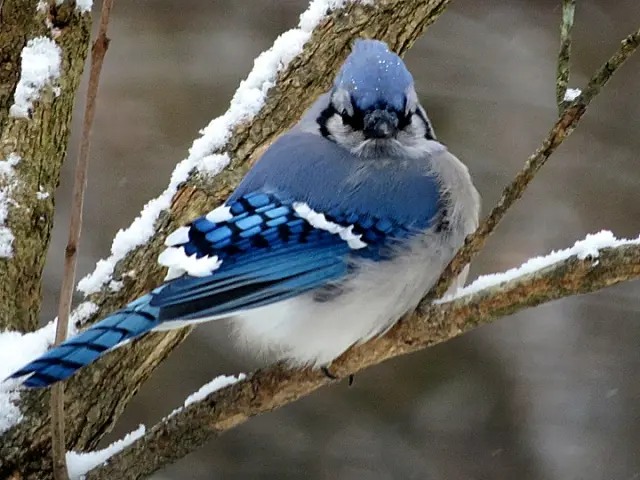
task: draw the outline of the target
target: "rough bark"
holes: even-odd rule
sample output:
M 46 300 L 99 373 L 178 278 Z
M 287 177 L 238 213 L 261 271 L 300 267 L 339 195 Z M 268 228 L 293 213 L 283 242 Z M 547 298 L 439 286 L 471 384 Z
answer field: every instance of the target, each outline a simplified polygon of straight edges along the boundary
M 384 40 L 397 52 L 404 53 L 436 17 L 444 10 L 449 0 L 385 0 L 377 3 L 375 7 L 354 3 L 333 12 L 317 27 L 302 53 L 281 72 L 260 113 L 252 121 L 237 127 L 223 150 L 233 159 L 228 168 L 211 180 L 193 174 L 174 197 L 170 210 L 162 215 L 155 228 L 156 234 L 151 242 L 133 251 L 117 265 L 114 277 L 125 284 L 117 293 L 108 288 L 90 298 L 100 308 L 89 323 L 97 320 L 159 284 L 165 272 L 156 265 L 156 258 L 167 233 L 220 203 L 227 197 L 251 164 L 269 143 L 292 124 L 317 96 L 328 88 L 337 69 L 346 56 L 355 37 L 370 37 Z M 165 334 L 155 334 L 122 348 L 81 372 L 68 382 L 65 411 L 67 416 L 67 448 L 81 450 L 93 449 L 105 433 L 110 429 L 140 385 L 166 356 L 185 338 L 189 331 L 184 330 Z M 19 471 L 23 479 L 51 479 L 49 419 L 46 407 L 47 394 L 42 392 L 27 392 L 21 399 L 21 408 L 25 416 L 24 421 L 0 437 L 0 479 Z M 135 270 L 135 276 L 121 274 Z
M 0 57 L 0 159 L 5 160 L 11 154 L 18 154 L 22 160 L 14 167 L 17 176 L 12 179 L 0 179 L 0 188 L 11 184 L 11 202 L 6 223 L 14 237 L 12 258 L 0 258 L 0 330 L 8 329 L 26 331 L 37 329 L 41 299 L 41 278 L 53 224 L 54 193 L 59 181 L 60 168 L 65 157 L 75 94 L 81 78 L 89 41 L 90 15 L 77 14 L 72 5 L 64 4 L 47 12 L 36 12 L 36 2 L 24 0 L 7 0 L 1 2 Z M 9 115 L 9 110 L 14 101 L 14 93 L 20 77 L 20 54 L 27 41 L 38 36 L 54 38 L 62 51 L 62 73 L 56 83 L 59 88 L 59 96 L 49 87 L 45 88 L 36 102 L 30 118 L 14 118 Z M 37 192 L 49 193 L 48 198 L 38 198 Z M 51 22 L 48 27 L 44 20 Z

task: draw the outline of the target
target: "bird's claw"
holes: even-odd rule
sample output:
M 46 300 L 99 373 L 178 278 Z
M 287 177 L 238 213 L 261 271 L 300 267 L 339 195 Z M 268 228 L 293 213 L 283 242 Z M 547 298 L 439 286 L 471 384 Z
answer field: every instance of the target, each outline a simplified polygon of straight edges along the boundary
M 332 373 L 330 371 L 327 366 L 323 366 L 322 368 L 321 366 L 321 370 L 326 377 L 332 380 L 339 380 L 339 378 Z M 353 385 L 354 381 L 354 375 L 349 373 L 348 378 L 348 386 L 350 387 Z

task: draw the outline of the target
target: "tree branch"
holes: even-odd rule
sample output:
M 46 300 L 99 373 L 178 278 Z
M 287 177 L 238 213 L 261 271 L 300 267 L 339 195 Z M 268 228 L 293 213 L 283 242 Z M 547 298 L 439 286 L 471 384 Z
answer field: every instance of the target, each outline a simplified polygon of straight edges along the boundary
M 581 93 L 563 112 L 544 140 L 542 144 L 526 161 L 523 168 L 504 190 L 499 201 L 473 234 L 467 237 L 465 244 L 458 252 L 446 268 L 437 283 L 423 300 L 423 304 L 442 296 L 464 268 L 479 252 L 511 206 L 519 199 L 538 171 L 546 162 L 550 156 L 575 129 L 590 103 L 608 82 L 612 76 L 636 50 L 640 43 L 640 28 L 623 40 L 619 48 L 604 65 L 597 70 L 590 80 L 587 86 Z
M 560 30 L 560 47 L 558 55 L 558 59 L 556 75 L 556 99 L 559 115 L 562 115 L 564 109 L 568 102 L 565 100 L 570 74 L 570 64 L 572 35 L 572 30 L 574 22 L 575 8 L 576 0 L 563 0 L 562 13 L 562 18 Z
M 100 76 L 109 41 L 107 31 L 113 0 L 103 0 L 97 37 L 92 47 L 91 64 L 80 147 L 76 167 L 68 242 L 65 251 L 64 273 L 61 286 L 55 344 L 61 344 L 67 337 L 70 311 L 72 302 L 78 249 L 82 227 L 82 217 L 88 169 L 91 131 L 95 114 Z M 64 383 L 60 382 L 51 388 L 51 405 L 52 453 L 53 473 L 55 480 L 68 480 L 69 476 L 66 463 L 65 421 L 64 416 Z
M 386 335 L 349 350 L 332 365 L 332 372 L 340 378 L 392 358 L 429 347 L 456 337 L 468 331 L 524 309 L 576 294 L 593 292 L 629 280 L 640 278 L 640 237 L 636 243 L 601 249 L 597 257 L 574 255 L 550 266 L 443 304 L 434 304 L 423 307 L 407 320 L 399 323 Z M 86 476 L 86 480 L 127 479 L 142 478 L 192 452 L 209 439 L 239 425 L 252 417 L 281 407 L 335 381 L 318 371 L 286 369 L 282 364 L 254 372 L 244 380 L 210 394 L 201 401 L 193 403 L 162 421 L 125 449 L 109 459 L 107 463 L 93 470 Z
M 88 323 L 94 322 L 159 284 L 164 276 L 164 270 L 156 265 L 156 258 L 167 233 L 217 205 L 225 199 L 252 163 L 272 140 L 292 125 L 317 96 L 327 89 L 338 68 L 350 50 L 350 44 L 355 37 L 371 37 L 384 40 L 396 51 L 404 53 L 445 8 L 449 0 L 386 0 L 372 3 L 348 2 L 344 7 L 328 13 L 314 29 L 302 52 L 290 61 L 285 59 L 276 79 L 267 78 L 255 90 L 265 89 L 271 84 L 263 106 L 253 118 L 242 117 L 236 121 L 223 146 L 214 150 L 207 145 L 207 154 L 225 153 L 231 160 L 229 167 L 213 178 L 193 172 L 175 193 L 168 209 L 163 209 L 154 225 L 151 240 L 130 251 L 113 253 L 118 259 L 112 279 L 124 285 L 115 292 L 109 281 L 87 298 L 97 306 Z M 189 334 L 188 330 L 152 335 L 114 352 L 73 377 L 66 385 L 66 405 L 67 447 L 80 451 L 94 448 L 103 435 L 108 432 L 140 385 L 158 365 Z M 51 447 L 47 413 L 44 409 L 46 393 L 29 391 L 21 394 L 20 407 L 25 420 L 0 436 L 0 479 L 20 469 L 23 478 L 49 479 L 51 470 L 48 452 Z

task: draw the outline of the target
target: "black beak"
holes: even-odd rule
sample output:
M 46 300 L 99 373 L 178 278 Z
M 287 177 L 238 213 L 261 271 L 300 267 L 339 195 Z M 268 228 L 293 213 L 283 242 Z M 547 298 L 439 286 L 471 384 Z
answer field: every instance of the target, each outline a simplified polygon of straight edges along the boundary
M 364 118 L 364 134 L 367 139 L 382 139 L 391 138 L 395 136 L 397 132 L 398 122 L 398 118 L 395 113 L 385 110 L 375 110 L 366 114 Z

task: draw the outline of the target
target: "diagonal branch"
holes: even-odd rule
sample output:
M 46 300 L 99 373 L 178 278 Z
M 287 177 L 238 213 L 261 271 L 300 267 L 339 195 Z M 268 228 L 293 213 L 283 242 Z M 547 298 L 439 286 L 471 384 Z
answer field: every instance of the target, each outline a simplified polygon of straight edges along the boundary
M 443 304 L 434 304 L 422 308 L 406 321 L 401 322 L 386 335 L 351 349 L 332 365 L 332 373 L 342 377 L 389 359 L 444 342 L 468 331 L 524 309 L 576 294 L 593 292 L 624 281 L 640 278 L 640 237 L 633 241 L 618 242 L 617 246 L 596 249 L 586 255 L 580 251 L 546 267 L 489 287 Z M 280 364 L 254 373 L 244 380 L 210 394 L 200 401 L 193 403 L 162 421 L 128 447 L 88 474 L 86 480 L 101 480 L 113 478 L 131 479 L 144 477 L 193 451 L 209 439 L 239 425 L 252 417 L 281 407 L 333 382 L 321 372 L 308 370 L 289 370 Z
M 599 68 L 590 80 L 587 86 L 582 92 L 563 112 L 561 116 L 550 131 L 540 147 L 527 160 L 523 168 L 504 190 L 503 194 L 497 204 L 472 235 L 468 236 L 464 245 L 445 269 L 438 282 L 424 299 L 423 304 L 442 296 L 467 264 L 477 255 L 511 206 L 519 199 L 538 171 L 546 162 L 550 156 L 575 129 L 590 103 L 608 82 L 612 76 L 636 50 L 640 44 L 640 28 L 623 40 L 619 48 L 604 65 Z
M 567 103 L 565 97 L 570 76 L 570 65 L 572 38 L 572 30 L 574 22 L 576 0 L 563 0 L 562 15 L 562 19 L 560 29 L 560 47 L 558 55 L 558 59 L 556 75 L 556 103 L 561 116 Z

